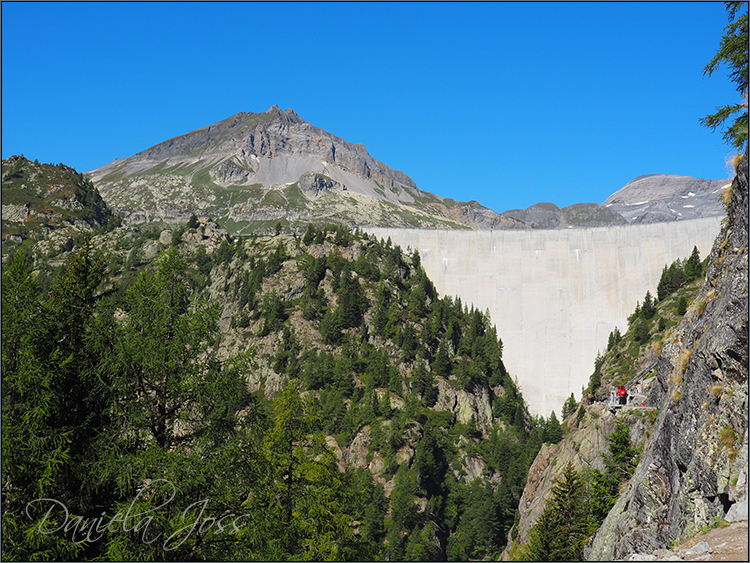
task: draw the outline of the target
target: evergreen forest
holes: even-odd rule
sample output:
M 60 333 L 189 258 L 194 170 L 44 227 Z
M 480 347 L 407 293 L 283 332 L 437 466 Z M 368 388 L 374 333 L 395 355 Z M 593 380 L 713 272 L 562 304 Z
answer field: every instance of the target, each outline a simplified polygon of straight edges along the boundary
M 420 264 L 419 254 L 338 226 L 310 226 L 305 234 L 234 238 L 209 221 L 192 219 L 187 224 L 162 230 L 116 226 L 77 237 L 71 250 L 41 254 L 24 244 L 2 265 L 2 388 L 3 558 L 11 560 L 453 560 L 497 558 L 515 532 L 518 504 L 530 465 L 542 444 L 562 438 L 559 420 L 531 417 L 520 390 L 502 363 L 502 343 L 487 315 L 450 297 L 439 297 Z

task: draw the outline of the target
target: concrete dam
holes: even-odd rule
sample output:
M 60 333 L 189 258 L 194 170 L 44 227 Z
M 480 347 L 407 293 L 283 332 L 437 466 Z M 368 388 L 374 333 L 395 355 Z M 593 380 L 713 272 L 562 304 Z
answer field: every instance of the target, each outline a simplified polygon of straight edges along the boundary
M 361 227 L 364 231 L 384 239 L 390 237 L 393 245 L 419 250 L 423 267 L 441 295 L 459 296 L 465 304 L 489 312 L 504 345 L 503 360 L 510 374 L 517 379 L 532 414 L 548 417 L 553 410 L 560 416 L 564 401 L 573 393 L 578 401 L 593 370 L 597 352 L 606 350 L 609 334 L 617 326 L 623 334 L 627 328 L 627 318 L 649 290 L 654 296 L 664 266 L 676 260 L 689 257 L 695 245 L 704 259 L 720 230 L 722 216 L 691 220 L 611 227 L 552 230 L 470 231 Z

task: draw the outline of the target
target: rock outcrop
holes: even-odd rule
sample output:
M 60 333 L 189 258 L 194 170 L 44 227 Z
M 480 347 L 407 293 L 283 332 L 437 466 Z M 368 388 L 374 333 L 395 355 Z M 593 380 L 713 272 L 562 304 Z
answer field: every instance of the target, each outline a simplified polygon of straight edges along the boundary
M 631 553 L 644 553 L 664 548 L 687 537 L 716 519 L 747 517 L 748 409 L 748 157 L 747 152 L 739 164 L 737 176 L 733 182 L 727 221 L 713 247 L 704 285 L 672 337 L 664 346 L 657 362 L 659 414 L 644 454 L 631 480 L 585 552 L 587 559 L 594 560 L 622 559 Z
M 328 190 L 332 190 L 336 189 L 342 191 L 346 189 L 344 185 L 331 179 L 324 175 L 312 172 L 307 172 L 299 178 L 298 184 L 303 193 L 309 197 L 316 198 L 324 192 Z
M 49 248 L 62 248 L 71 243 L 73 237 L 106 225 L 113 215 L 92 183 L 72 168 L 61 164 L 56 165 L 33 162 L 22 156 L 15 155 L 2 161 L 2 252 L 4 260 L 11 250 L 28 238 L 40 240 Z
M 517 530 L 517 542 L 522 545 L 526 542 L 528 533 L 544 510 L 546 503 L 552 496 L 552 490 L 556 479 L 562 476 L 564 470 L 569 462 L 576 471 L 583 472 L 593 469 L 603 472 L 605 468 L 603 455 L 608 451 L 607 437 L 614 431 L 618 418 L 607 410 L 604 404 L 598 403 L 586 408 L 586 416 L 578 422 L 572 417 L 567 421 L 571 430 L 559 444 L 545 444 L 537 455 L 529 470 L 526 484 L 519 503 L 519 518 Z M 632 410 L 619 415 L 631 428 L 631 443 L 636 447 L 641 446 L 645 440 L 651 425 L 649 421 L 650 413 L 645 411 Z

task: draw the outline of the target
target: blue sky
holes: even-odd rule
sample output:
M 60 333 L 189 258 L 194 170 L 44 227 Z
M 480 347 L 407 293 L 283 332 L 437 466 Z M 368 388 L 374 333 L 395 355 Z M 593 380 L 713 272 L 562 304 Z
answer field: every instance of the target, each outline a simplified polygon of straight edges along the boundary
M 719 134 L 704 129 L 697 121 L 718 106 L 739 101 L 724 69 L 704 79 L 703 68 L 715 53 L 727 20 L 723 3 L 388 3 L 384 4 L 236 3 L 2 3 L 2 157 L 18 154 L 86 171 L 242 111 L 263 112 L 273 105 L 293 109 L 305 120 L 351 142 L 363 143 L 373 157 L 411 176 L 421 189 L 463 201 L 474 199 L 499 212 L 548 200 L 560 206 L 602 200 L 640 174 L 668 173 L 715 179 L 729 177 L 725 161 L 730 151 Z

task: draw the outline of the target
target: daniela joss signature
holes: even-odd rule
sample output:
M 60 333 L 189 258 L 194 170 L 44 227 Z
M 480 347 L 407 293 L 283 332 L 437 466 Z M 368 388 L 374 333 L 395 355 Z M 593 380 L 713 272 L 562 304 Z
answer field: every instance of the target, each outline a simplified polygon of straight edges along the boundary
M 39 506 L 48 508 L 35 528 L 38 533 L 46 535 L 58 533 L 68 536 L 73 543 L 91 543 L 100 540 L 106 533 L 133 532 L 140 535 L 141 540 L 148 545 L 162 538 L 162 533 L 155 530 L 156 526 L 152 526 L 156 514 L 167 507 L 175 498 L 178 489 L 168 480 L 159 479 L 151 482 L 140 490 L 125 512 L 119 512 L 111 516 L 104 512 L 98 517 L 87 518 L 70 514 L 64 503 L 52 498 L 41 498 L 29 502 L 26 507 L 26 514 L 33 519 L 32 513 L 37 511 Z M 243 514 L 226 513 L 217 518 L 209 516 L 205 513 L 211 499 L 204 499 L 191 504 L 181 512 L 181 526 L 163 539 L 163 548 L 167 551 L 178 548 L 194 533 L 204 536 L 210 535 L 235 534 L 241 530 L 240 522 L 249 515 Z M 168 498 L 159 505 L 139 512 L 138 505 L 155 493 L 165 496 L 165 491 L 172 491 Z

